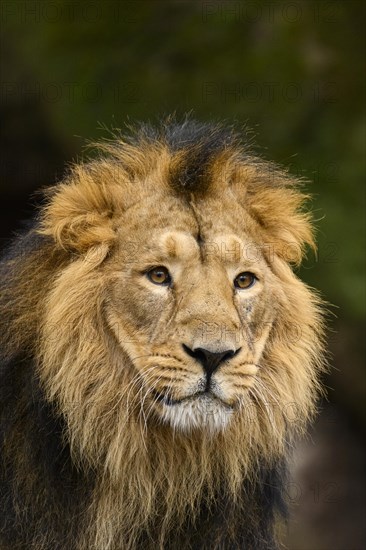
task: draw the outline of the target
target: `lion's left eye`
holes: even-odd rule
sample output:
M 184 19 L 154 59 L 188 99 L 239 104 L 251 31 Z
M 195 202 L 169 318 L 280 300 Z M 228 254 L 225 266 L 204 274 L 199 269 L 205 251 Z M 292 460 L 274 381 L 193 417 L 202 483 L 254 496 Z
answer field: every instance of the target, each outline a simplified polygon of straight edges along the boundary
M 257 280 L 256 276 L 253 273 L 249 272 L 241 272 L 234 280 L 234 286 L 239 289 L 247 289 L 254 285 Z
M 150 281 L 154 283 L 155 284 L 164 285 L 168 285 L 170 284 L 172 280 L 169 272 L 168 269 L 163 266 L 159 266 L 153 268 L 149 270 L 146 274 Z

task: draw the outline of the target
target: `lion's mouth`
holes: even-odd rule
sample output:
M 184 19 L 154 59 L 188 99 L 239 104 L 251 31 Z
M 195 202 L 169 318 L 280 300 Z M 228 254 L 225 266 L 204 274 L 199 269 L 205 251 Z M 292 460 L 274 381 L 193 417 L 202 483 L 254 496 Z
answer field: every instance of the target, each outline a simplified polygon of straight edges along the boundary
M 170 396 L 166 394 L 161 393 L 155 390 L 151 390 L 155 400 L 166 405 L 170 406 L 174 406 L 191 401 L 198 399 L 209 399 L 215 401 L 219 403 L 227 409 L 234 410 L 235 406 L 226 402 L 219 397 L 210 390 L 200 391 L 182 398 L 180 399 L 174 399 Z

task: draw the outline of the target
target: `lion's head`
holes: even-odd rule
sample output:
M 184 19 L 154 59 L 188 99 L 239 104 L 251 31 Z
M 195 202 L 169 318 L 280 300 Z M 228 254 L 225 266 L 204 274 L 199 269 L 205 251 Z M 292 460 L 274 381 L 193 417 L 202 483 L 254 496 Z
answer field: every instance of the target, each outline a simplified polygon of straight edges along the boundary
M 155 513 L 163 495 L 169 517 L 183 516 L 187 507 L 194 509 L 203 491 L 213 491 L 223 481 L 234 495 L 243 478 L 251 476 L 259 459 L 270 462 L 283 454 L 294 432 L 302 430 L 313 413 L 319 386 L 321 335 L 320 301 L 315 293 L 296 277 L 291 266 L 300 264 L 305 245 L 313 246 L 310 217 L 302 208 L 306 196 L 299 190 L 299 182 L 281 170 L 250 155 L 233 131 L 189 122 L 180 126 L 171 123 L 160 132 L 143 127 L 131 138 L 102 143 L 99 159 L 73 167 L 66 181 L 54 187 L 42 212 L 38 232 L 47 237 L 47 245 L 58 259 L 38 313 L 38 372 L 47 396 L 66 420 L 69 440 L 75 457 L 100 469 L 108 480 L 109 492 L 101 491 L 96 506 L 106 534 L 112 525 L 146 523 Z M 120 503 L 121 513 L 116 520 L 114 503 Z M 127 498 L 130 505 L 122 510 Z

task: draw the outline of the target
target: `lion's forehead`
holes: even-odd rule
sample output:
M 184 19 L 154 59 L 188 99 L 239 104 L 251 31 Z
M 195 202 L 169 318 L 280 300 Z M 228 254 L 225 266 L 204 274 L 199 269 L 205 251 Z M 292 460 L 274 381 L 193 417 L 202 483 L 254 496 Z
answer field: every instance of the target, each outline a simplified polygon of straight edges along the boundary
M 207 260 L 212 259 L 216 259 L 226 264 L 235 264 L 247 259 L 245 252 L 251 246 L 251 241 L 249 237 L 246 238 L 233 233 L 229 230 L 225 232 L 223 231 L 201 231 L 198 239 L 192 234 L 188 232 L 171 229 L 167 229 L 160 234 L 155 244 L 160 248 L 161 253 L 169 259 L 176 260 L 193 260 L 201 257 Z
M 236 202 L 224 196 L 220 199 L 211 200 L 204 204 L 198 204 L 186 203 L 174 197 L 161 196 L 159 200 L 152 197 L 141 202 L 129 216 L 131 218 L 125 227 L 129 228 L 127 238 L 136 240 L 140 252 L 156 255 L 156 259 L 176 261 L 191 261 L 216 259 L 226 264 L 234 264 L 244 261 L 250 263 L 253 258 L 256 262 L 261 255 L 260 250 L 260 240 L 254 236 L 249 220 L 242 209 L 238 209 Z M 121 239 L 125 237 L 122 232 Z

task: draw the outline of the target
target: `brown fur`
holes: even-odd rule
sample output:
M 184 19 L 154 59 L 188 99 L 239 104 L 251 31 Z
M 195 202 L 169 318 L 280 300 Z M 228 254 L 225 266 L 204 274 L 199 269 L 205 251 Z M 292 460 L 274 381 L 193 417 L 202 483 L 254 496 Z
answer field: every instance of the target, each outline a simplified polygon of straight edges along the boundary
M 187 150 L 172 151 L 163 141 L 141 140 L 137 143 L 116 141 L 99 145 L 104 154 L 99 160 L 74 167 L 67 180 L 53 189 L 42 212 L 40 233 L 54 241 L 54 269 L 46 272 L 47 285 L 40 291 L 37 277 L 26 287 L 20 276 L 20 286 L 25 294 L 36 293 L 37 308 L 31 331 L 36 335 L 37 370 L 48 401 L 54 403 L 67 424 L 66 438 L 70 444 L 73 459 L 80 467 L 95 470 L 97 481 L 77 548 L 134 549 L 144 531 L 155 537 L 154 547 L 163 547 L 172 528 L 178 530 L 187 517 L 196 517 L 203 500 L 209 504 L 223 484 L 234 502 L 240 498 L 240 488 L 244 479 L 255 479 L 258 465 L 264 458 L 269 465 L 285 455 L 294 435 L 301 434 L 314 414 L 322 362 L 322 304 L 316 293 L 297 278 L 289 264 L 300 264 L 305 245 L 314 246 L 310 217 L 301 207 L 308 197 L 300 192 L 299 183 L 278 168 L 250 156 L 242 157 L 237 147 L 228 147 L 211 157 L 200 176 L 200 188 L 190 190 L 179 187 L 180 174 L 187 161 Z M 223 430 L 209 424 L 175 424 L 175 429 L 163 411 L 164 405 L 151 396 L 151 389 L 181 400 L 202 375 L 202 368 L 182 350 L 182 343 L 204 347 L 209 344 L 221 349 L 242 347 L 242 351 L 215 374 L 227 403 L 235 409 Z M 168 265 L 175 281 L 173 293 L 151 283 L 142 272 L 153 265 Z M 253 288 L 234 295 L 231 280 L 239 271 L 257 271 L 259 280 Z M 26 332 L 27 313 L 16 321 L 16 330 L 10 338 L 21 341 Z M 159 524 L 158 536 L 152 527 Z

